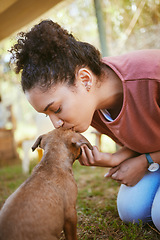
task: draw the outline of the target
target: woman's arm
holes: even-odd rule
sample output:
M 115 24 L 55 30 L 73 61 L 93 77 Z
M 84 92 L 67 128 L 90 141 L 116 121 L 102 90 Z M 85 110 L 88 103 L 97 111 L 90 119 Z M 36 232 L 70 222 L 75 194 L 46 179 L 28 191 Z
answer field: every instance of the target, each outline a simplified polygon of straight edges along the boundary
M 133 186 L 139 182 L 143 177 L 148 170 L 148 163 L 145 154 L 141 154 L 141 155 L 125 147 L 122 148 L 118 151 L 112 154 L 108 153 L 103 153 L 98 151 L 97 147 L 93 147 L 92 151 L 87 148 L 86 146 L 82 147 L 82 155 L 79 160 L 79 162 L 83 165 L 90 166 L 111 167 L 110 171 L 104 176 L 109 177 L 110 177 L 115 180 L 128 186 Z M 150 154 L 154 162 L 156 162 L 160 164 L 160 151 L 155 152 L 151 153 Z
M 119 150 L 116 152 L 112 154 L 111 153 L 107 153 L 99 152 L 98 148 L 94 146 L 92 151 L 90 150 L 85 146 L 83 146 L 82 149 L 82 154 L 79 160 L 79 163 L 80 161 L 81 165 L 92 166 L 111 167 L 114 167 L 119 165 L 119 164 L 127 159 L 138 155 L 137 153 L 125 147 L 123 147 Z
M 110 177 L 115 180 L 120 182 L 128 186 L 133 186 L 139 182 L 143 177 L 148 170 L 149 165 L 147 160 L 145 154 L 142 154 L 138 156 L 133 158 L 128 159 L 118 165 L 119 166 L 114 167 L 104 176 L 109 177 Z M 153 161 L 160 164 L 160 151 L 158 151 L 156 152 L 150 153 L 151 157 L 152 157 Z

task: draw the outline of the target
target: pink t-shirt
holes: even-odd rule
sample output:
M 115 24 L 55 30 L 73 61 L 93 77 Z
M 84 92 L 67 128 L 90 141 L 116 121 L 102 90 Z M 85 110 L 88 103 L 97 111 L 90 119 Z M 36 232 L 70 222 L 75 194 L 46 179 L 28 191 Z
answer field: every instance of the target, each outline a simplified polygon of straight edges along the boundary
M 118 76 L 122 81 L 124 97 L 123 101 L 123 105 L 121 111 L 116 119 L 111 122 L 109 122 L 99 110 L 96 111 L 93 117 L 91 125 L 96 128 L 100 132 L 109 136 L 116 142 L 131 149 L 140 153 L 154 152 L 160 150 L 160 50 L 156 49 L 151 50 L 141 50 L 137 51 L 127 54 L 119 56 L 111 57 L 106 57 L 101 60 L 112 69 Z

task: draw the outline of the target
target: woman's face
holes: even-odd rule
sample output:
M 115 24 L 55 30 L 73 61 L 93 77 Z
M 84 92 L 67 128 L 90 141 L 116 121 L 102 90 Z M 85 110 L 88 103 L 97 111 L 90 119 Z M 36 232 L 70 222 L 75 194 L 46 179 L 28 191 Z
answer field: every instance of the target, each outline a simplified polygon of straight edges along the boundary
M 26 92 L 26 96 L 28 100 L 33 107 L 36 111 L 48 115 L 53 124 L 55 128 L 63 127 L 68 129 L 73 128 L 75 131 L 82 132 L 86 131 L 91 123 L 92 118 L 95 110 L 94 100 L 92 91 L 88 91 L 85 84 L 80 81 L 76 81 L 76 86 L 69 86 L 65 84 L 60 84 L 53 86 L 44 93 L 40 88 L 36 87 Z

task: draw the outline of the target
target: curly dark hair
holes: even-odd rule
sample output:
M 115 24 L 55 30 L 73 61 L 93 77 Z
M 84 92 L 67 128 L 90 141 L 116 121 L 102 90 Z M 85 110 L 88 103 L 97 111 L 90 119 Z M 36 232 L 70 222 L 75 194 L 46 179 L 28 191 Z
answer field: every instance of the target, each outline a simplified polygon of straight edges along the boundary
M 100 52 L 96 48 L 90 44 L 76 40 L 72 34 L 70 34 L 58 24 L 50 20 L 45 20 L 40 23 L 36 25 L 27 33 L 23 32 L 19 33 L 17 43 L 12 47 L 10 51 L 12 55 L 11 59 L 15 64 L 15 70 L 17 74 L 22 70 L 21 84 L 24 92 L 33 88 L 37 86 L 41 88 L 45 91 L 53 84 L 61 83 L 66 82 L 70 85 L 74 85 L 75 78 L 75 74 L 77 67 L 89 67 L 90 69 L 95 75 L 100 76 L 101 74 L 102 65 Z

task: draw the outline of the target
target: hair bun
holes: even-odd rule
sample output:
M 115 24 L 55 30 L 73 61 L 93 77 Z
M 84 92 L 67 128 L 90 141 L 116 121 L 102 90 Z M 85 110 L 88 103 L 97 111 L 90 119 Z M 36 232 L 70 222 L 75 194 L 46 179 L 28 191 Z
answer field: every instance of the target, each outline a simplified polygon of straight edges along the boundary
M 31 31 L 26 34 L 26 39 L 25 44 L 28 45 L 28 53 L 30 58 L 33 56 L 34 60 L 37 55 L 38 59 L 46 57 L 46 54 L 49 58 L 53 58 L 52 59 L 57 56 L 57 52 L 62 51 L 67 47 L 67 41 L 70 36 L 71 38 L 71 35 L 65 30 L 60 27 L 60 25 L 49 20 L 45 20 L 47 21 L 42 21 L 42 22 L 31 29 Z

